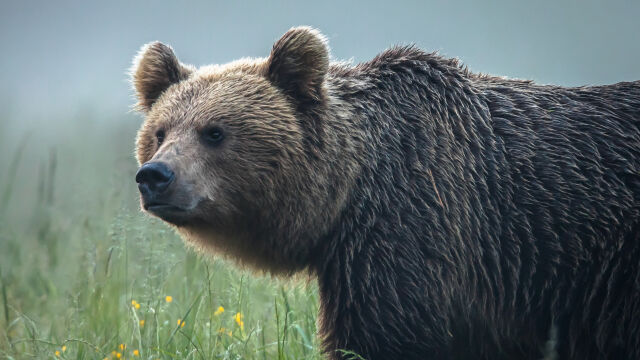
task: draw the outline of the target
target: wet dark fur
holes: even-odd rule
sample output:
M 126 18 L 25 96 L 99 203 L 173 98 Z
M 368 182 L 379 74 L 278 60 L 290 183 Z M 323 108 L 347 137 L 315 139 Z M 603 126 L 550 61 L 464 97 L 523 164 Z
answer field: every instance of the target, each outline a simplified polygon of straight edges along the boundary
M 354 66 L 332 65 L 326 80 L 334 97 L 352 105 L 352 140 L 361 144 L 358 162 L 362 168 L 338 223 L 323 240 L 311 267 L 318 275 L 321 294 L 320 325 L 326 349 L 336 358 L 335 349 L 349 349 L 369 359 L 540 359 L 552 325 L 558 330 L 556 350 L 561 359 L 640 359 L 640 81 L 605 86 L 568 88 L 548 86 L 469 73 L 455 62 L 410 47 L 389 49 L 370 62 Z M 321 105 L 298 109 L 320 125 L 333 111 Z M 322 137 L 333 130 L 319 125 L 309 130 L 307 146 L 322 148 Z

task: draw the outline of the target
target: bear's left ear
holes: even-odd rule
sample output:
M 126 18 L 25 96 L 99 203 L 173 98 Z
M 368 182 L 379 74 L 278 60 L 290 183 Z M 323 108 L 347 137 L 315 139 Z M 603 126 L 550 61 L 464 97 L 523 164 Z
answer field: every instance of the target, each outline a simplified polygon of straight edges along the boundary
M 183 80 L 188 78 L 193 71 L 193 68 L 180 63 L 170 47 L 159 42 L 155 42 L 144 45 L 134 60 L 134 64 L 131 71 L 132 82 L 138 99 L 137 108 L 144 112 L 148 112 L 153 104 L 164 91 L 170 86 Z
M 274 84 L 299 102 L 320 101 L 324 96 L 324 79 L 329 67 L 329 52 L 326 38 L 318 31 L 309 27 L 297 27 L 290 30 L 281 37 L 273 46 L 267 65 L 267 76 Z

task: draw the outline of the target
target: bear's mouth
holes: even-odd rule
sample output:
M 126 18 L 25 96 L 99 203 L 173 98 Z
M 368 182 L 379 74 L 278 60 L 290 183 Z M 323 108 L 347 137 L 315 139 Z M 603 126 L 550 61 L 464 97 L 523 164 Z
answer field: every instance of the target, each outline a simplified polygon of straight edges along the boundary
M 158 217 L 164 221 L 171 223 L 175 225 L 181 225 L 186 223 L 188 215 L 187 209 L 177 206 L 171 204 L 163 203 L 153 203 L 151 204 L 144 204 L 144 209 L 150 213 Z

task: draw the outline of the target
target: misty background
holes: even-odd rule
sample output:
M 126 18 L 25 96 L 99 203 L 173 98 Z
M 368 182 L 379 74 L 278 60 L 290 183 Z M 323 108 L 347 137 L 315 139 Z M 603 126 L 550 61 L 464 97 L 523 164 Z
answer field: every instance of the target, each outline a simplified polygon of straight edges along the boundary
M 41 119 L 56 114 L 63 114 L 88 104 L 102 111 L 125 112 L 132 102 L 126 74 L 132 58 L 143 44 L 156 40 L 170 44 L 183 62 L 199 65 L 228 62 L 243 56 L 259 57 L 267 56 L 273 42 L 289 28 L 298 25 L 308 25 L 318 28 L 329 37 L 333 58 L 366 61 L 391 45 L 413 43 L 429 51 L 437 50 L 446 56 L 459 58 L 474 71 L 534 80 L 538 82 L 575 86 L 640 79 L 640 1 L 395 1 L 320 1 L 310 2 L 288 1 L 206 1 L 164 2 L 136 0 L 95 2 L 79 1 L 4 1 L 0 3 L 0 76 L 2 80 L 2 96 L 11 110 L 23 115 Z
M 10 195 L 11 213 L 15 219 L 22 219 L 21 205 L 29 203 L 37 187 L 36 180 L 54 158 L 60 169 L 50 181 L 55 181 L 57 192 L 73 191 L 83 201 L 91 201 L 93 191 L 104 191 L 103 178 L 111 176 L 123 181 L 108 185 L 130 187 L 135 198 L 135 183 L 128 177 L 136 169 L 133 155 L 135 132 L 143 118 L 130 110 L 134 101 L 127 74 L 132 59 L 143 44 L 156 40 L 172 45 L 181 61 L 196 65 L 228 62 L 238 58 L 267 56 L 273 43 L 291 26 L 308 25 L 318 28 L 328 37 L 334 59 L 351 59 L 355 62 L 367 61 L 390 45 L 414 43 L 427 51 L 439 51 L 442 55 L 459 58 L 473 71 L 569 86 L 603 84 L 640 79 L 640 1 L 404 1 L 321 1 L 309 2 L 287 1 L 217 1 L 161 2 L 137 0 L 133 1 L 0 1 L 0 158 L 1 170 L 7 168 L 22 144 L 23 149 L 14 179 L 17 187 Z M 113 172 L 120 164 L 126 169 L 121 172 Z

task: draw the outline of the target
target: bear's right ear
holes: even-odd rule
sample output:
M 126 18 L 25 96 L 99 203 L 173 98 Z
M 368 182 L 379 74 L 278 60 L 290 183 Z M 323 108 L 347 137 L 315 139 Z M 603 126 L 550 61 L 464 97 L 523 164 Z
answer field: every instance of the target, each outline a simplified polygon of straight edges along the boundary
M 316 30 L 309 27 L 297 27 L 290 30 L 281 37 L 273 46 L 267 65 L 267 77 L 278 87 L 294 99 L 300 102 L 319 102 L 324 96 L 324 79 L 329 67 L 329 53 L 326 38 Z
M 138 101 L 136 107 L 143 112 L 148 112 L 153 104 L 164 91 L 170 86 L 188 78 L 193 71 L 192 67 L 181 64 L 170 47 L 159 42 L 155 42 L 144 45 L 134 60 L 134 64 L 131 71 L 131 77 Z

